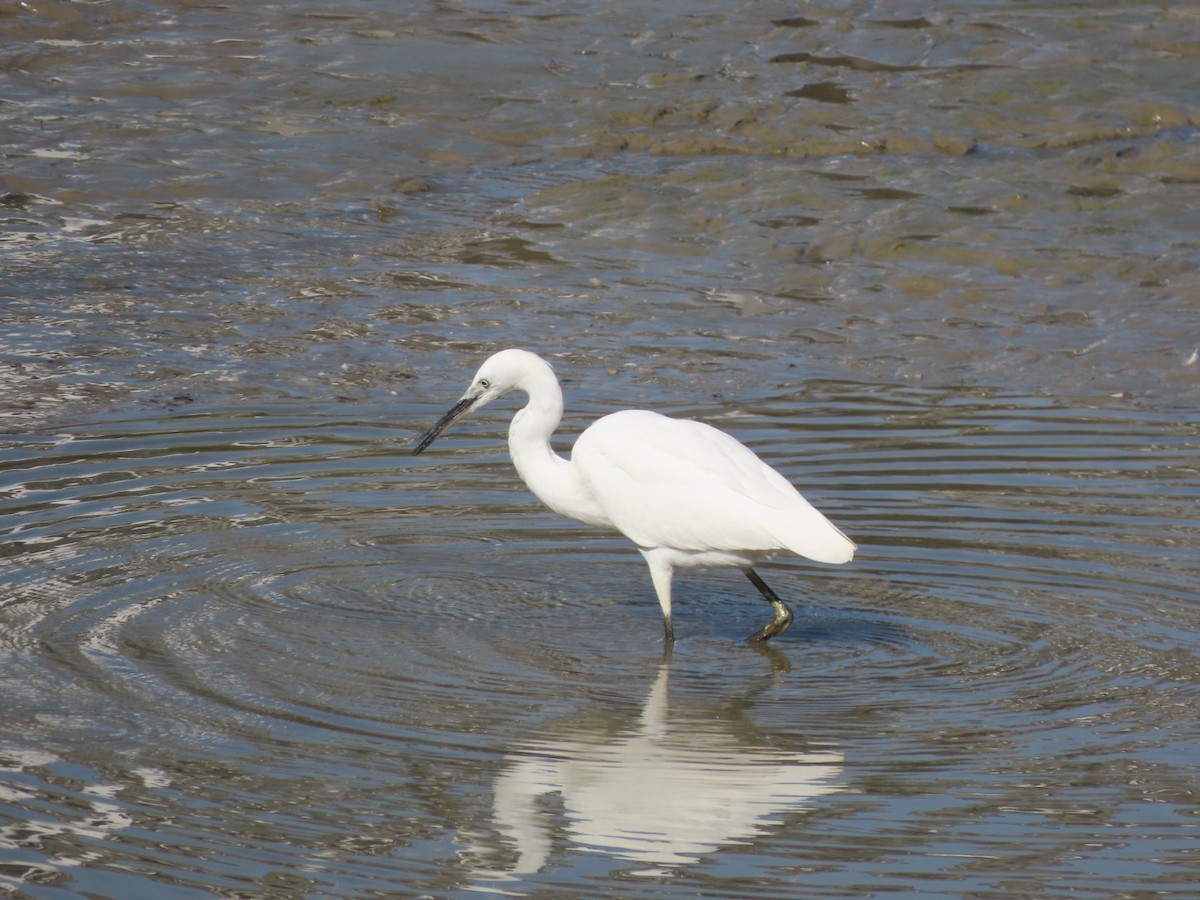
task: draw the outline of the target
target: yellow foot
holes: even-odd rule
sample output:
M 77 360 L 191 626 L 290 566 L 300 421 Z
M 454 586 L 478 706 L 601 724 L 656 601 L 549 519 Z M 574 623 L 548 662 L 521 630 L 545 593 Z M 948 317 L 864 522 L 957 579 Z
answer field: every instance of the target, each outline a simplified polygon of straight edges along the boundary
M 749 642 L 761 642 L 784 632 L 790 627 L 794 619 L 792 611 L 780 601 L 773 603 L 775 610 L 775 616 L 772 622 L 749 638 Z

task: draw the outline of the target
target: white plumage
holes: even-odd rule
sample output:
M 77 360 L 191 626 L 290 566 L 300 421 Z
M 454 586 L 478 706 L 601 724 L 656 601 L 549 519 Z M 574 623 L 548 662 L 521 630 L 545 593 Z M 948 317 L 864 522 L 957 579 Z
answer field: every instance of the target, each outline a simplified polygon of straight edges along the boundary
M 628 410 L 601 417 L 577 438 L 569 461 L 555 454 L 548 441 L 562 419 L 562 393 L 551 366 L 528 351 L 512 349 L 498 352 L 482 364 L 467 392 L 419 441 L 412 452 L 421 453 L 449 424 L 511 390 L 525 391 L 530 401 L 513 417 L 508 443 L 515 467 L 529 488 L 549 507 L 566 516 L 626 535 L 647 560 L 663 614 L 666 639 L 672 641 L 671 582 L 674 569 L 683 566 L 735 566 L 741 569 L 773 606 L 776 617 L 750 640 L 765 640 L 787 629 L 793 614 L 751 567 L 754 561 L 785 550 L 824 563 L 848 563 L 857 547 L 785 479 L 734 438 L 704 423 L 671 418 L 650 411 Z
M 697 421 L 674 419 L 650 411 L 628 410 L 602 417 L 578 437 L 571 456 L 585 486 L 589 489 L 613 527 L 641 547 L 666 546 L 686 552 L 790 551 L 817 561 L 842 564 L 851 558 L 854 546 L 785 479 L 734 438 L 715 428 Z

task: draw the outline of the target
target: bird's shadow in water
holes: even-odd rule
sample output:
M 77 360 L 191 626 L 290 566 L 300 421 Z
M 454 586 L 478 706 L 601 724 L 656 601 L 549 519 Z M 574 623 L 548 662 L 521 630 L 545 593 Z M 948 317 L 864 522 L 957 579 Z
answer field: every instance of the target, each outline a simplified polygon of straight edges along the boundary
M 911 630 L 891 617 L 869 608 L 849 610 L 815 604 L 805 605 L 791 604 L 795 617 L 790 629 L 765 641 L 754 641 L 744 638 L 736 641 L 771 657 L 773 651 L 799 649 L 818 646 L 827 647 L 839 645 L 862 648 L 880 646 L 895 648 L 912 644 L 915 638 Z M 737 630 L 744 629 L 755 621 L 749 613 L 736 617 L 735 624 L 731 625 L 726 615 L 705 614 L 700 622 L 685 620 L 676 626 L 676 637 L 684 648 L 690 640 L 709 640 L 735 637 Z
M 907 628 L 864 612 L 856 616 L 845 612 L 813 611 L 797 611 L 795 620 L 789 630 L 771 640 L 770 644 L 777 647 L 799 644 L 845 644 L 858 646 L 883 644 L 889 646 L 904 645 L 912 640 Z

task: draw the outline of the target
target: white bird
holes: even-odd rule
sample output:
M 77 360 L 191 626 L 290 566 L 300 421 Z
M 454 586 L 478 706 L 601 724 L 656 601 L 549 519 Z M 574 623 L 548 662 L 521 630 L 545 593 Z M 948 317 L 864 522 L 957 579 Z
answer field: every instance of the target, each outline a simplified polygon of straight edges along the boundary
M 617 531 L 632 540 L 647 562 L 662 611 L 667 644 L 673 641 L 671 582 L 676 567 L 737 566 L 775 609 L 773 620 L 749 639 L 762 642 L 788 629 L 794 614 L 751 567 L 755 561 L 785 550 L 819 562 L 839 564 L 851 561 L 856 545 L 807 501 L 787 480 L 736 439 L 709 425 L 642 410 L 625 410 L 601 417 L 577 438 L 569 461 L 555 453 L 549 442 L 564 413 L 561 389 L 550 363 L 528 351 L 507 348 L 483 362 L 466 393 L 418 442 L 412 452 L 419 455 L 453 422 L 512 390 L 528 394 L 528 404 L 514 415 L 509 432 L 509 449 L 515 467 L 528 488 L 554 511 L 587 524 Z

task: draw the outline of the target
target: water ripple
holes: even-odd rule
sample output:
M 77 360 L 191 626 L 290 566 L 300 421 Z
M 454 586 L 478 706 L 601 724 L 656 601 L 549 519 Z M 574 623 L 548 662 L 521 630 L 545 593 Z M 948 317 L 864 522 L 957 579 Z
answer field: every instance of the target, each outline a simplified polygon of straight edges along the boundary
M 235 852 L 194 803 L 202 782 L 220 782 L 221 828 L 245 831 L 232 810 L 265 804 L 279 778 L 307 799 L 272 814 L 258 866 L 280 865 L 290 840 L 322 845 L 387 783 L 410 797 L 410 832 L 398 843 L 378 828 L 338 839 L 334 875 L 315 863 L 311 883 L 373 883 L 372 854 L 423 844 L 409 875 L 430 881 L 454 808 L 496 805 L 455 837 L 458 877 L 480 889 L 508 891 L 558 856 L 544 844 L 541 807 L 515 797 L 561 795 L 572 845 L 622 858 L 642 879 L 676 872 L 781 828 L 777 852 L 839 855 L 866 841 L 886 856 L 885 818 L 908 840 L 937 821 L 1072 822 L 1081 842 L 1096 838 L 1087 807 L 1129 803 L 1130 764 L 1160 772 L 1185 751 L 1200 683 L 1199 577 L 1187 551 L 1195 543 L 1196 429 L 1136 409 L 1077 410 L 989 392 L 868 392 L 846 385 L 766 397 L 748 409 L 688 411 L 735 431 L 796 482 L 861 544 L 860 558 L 844 569 L 785 562 L 763 570 L 799 611 L 795 627 L 759 653 L 742 645 L 765 611 L 737 572 L 682 573 L 670 693 L 666 688 L 657 608 L 641 559 L 622 541 L 558 519 L 531 501 L 503 456 L 502 417 L 466 426 L 442 454 L 411 459 L 395 432 L 318 416 L 251 419 L 193 414 L 11 440 L 0 462 L 6 567 L 0 638 L 7 712 L 24 737 L 7 751 L 19 784 L 6 802 L 52 810 L 22 833 L 0 831 L 0 840 L 29 857 L 17 882 L 49 876 L 69 858 L 90 859 L 98 842 L 148 853 L 136 835 L 167 814 L 177 829 L 153 855 L 183 885 L 193 877 L 180 846 Z M 638 746 L 685 778 L 759 785 L 761 800 L 727 830 L 669 835 L 669 821 L 703 815 L 669 807 L 658 837 L 624 838 L 628 824 L 583 787 L 592 778 L 618 792 L 646 782 L 626 758 Z M 985 860 L 1000 830 L 960 827 L 964 860 Z M 67 758 L 96 758 L 89 783 L 66 796 L 58 773 Z M 904 786 L 932 782 L 953 801 L 937 810 L 910 803 Z M 1033 782 L 1068 785 L 1072 759 L 1087 765 L 1086 787 L 1034 788 Z M 323 792 L 313 768 L 335 775 L 348 800 Z M 1187 789 L 1154 777 L 1156 799 L 1181 798 Z M 78 846 L 65 856 L 30 853 L 54 841 Z M 126 760 L 109 775 L 100 758 L 109 746 Z M 802 824 L 814 815 L 827 822 L 819 840 Z M 754 778 L 793 779 L 791 787 L 764 787 Z M 43 762 L 29 756 L 35 746 L 57 747 Z M 285 754 L 262 768 L 265 747 Z

